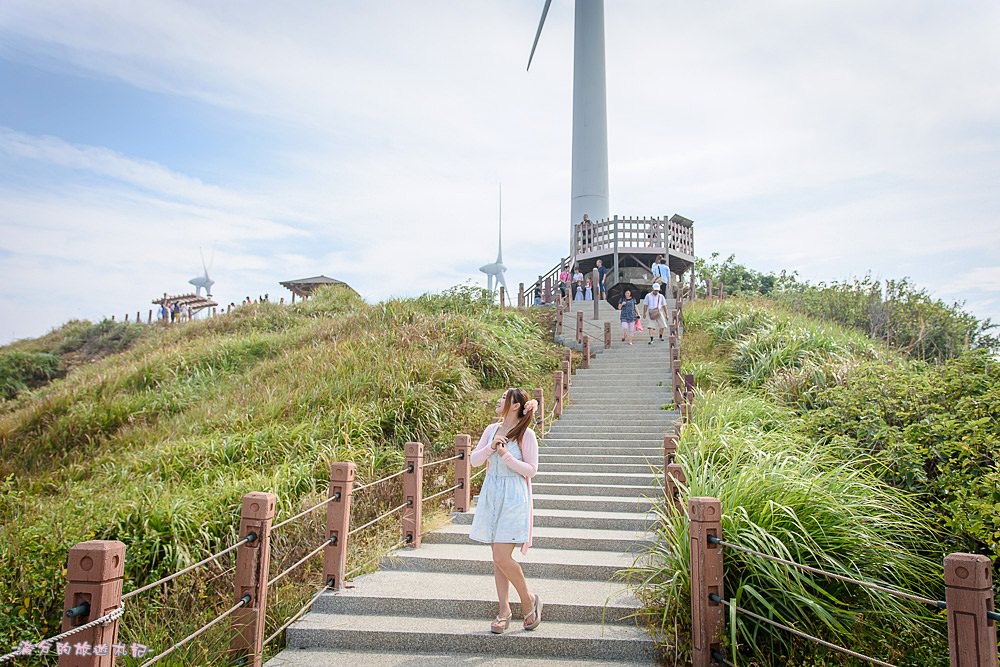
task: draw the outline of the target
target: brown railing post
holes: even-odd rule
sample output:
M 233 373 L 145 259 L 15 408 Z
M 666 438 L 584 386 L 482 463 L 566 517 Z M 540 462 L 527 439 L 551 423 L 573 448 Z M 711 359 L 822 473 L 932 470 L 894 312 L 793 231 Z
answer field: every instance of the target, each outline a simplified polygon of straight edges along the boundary
M 720 281 L 719 288 L 719 299 L 724 301 L 725 297 L 725 288 L 724 283 Z
M 419 548 L 421 540 L 423 461 L 423 444 L 419 442 L 408 442 L 405 446 L 405 471 L 403 478 L 404 500 L 408 505 L 402 511 L 402 537 L 406 545 L 411 548 Z
M 153 312 L 151 308 L 149 311 L 148 319 L 148 323 L 152 324 Z
M 712 279 L 706 279 L 706 297 L 710 300 L 714 298 L 712 286 Z
M 998 667 L 996 622 L 987 616 L 987 611 L 994 611 L 994 600 L 992 586 L 992 564 L 987 556 L 962 553 L 954 553 L 945 557 L 944 561 L 950 661 L 951 667 Z
M 328 494 L 328 498 L 333 498 L 327 505 L 327 539 L 331 541 L 324 550 L 324 582 L 336 591 L 343 588 L 346 569 L 348 538 L 352 494 L 356 468 L 354 462 L 338 462 L 332 464 Z
M 675 463 L 671 463 L 664 467 L 664 480 L 665 494 L 673 509 L 679 514 L 683 513 L 683 499 L 681 495 L 680 485 L 686 484 L 686 477 L 681 466 Z
M 610 349 L 612 341 L 611 328 L 611 322 L 604 322 L 604 349 Z
M 233 613 L 231 626 L 234 634 L 230 644 L 230 651 L 237 657 L 247 658 L 246 664 L 257 667 L 262 665 L 269 569 L 270 541 L 270 532 L 276 508 L 276 498 L 274 494 L 261 492 L 250 492 L 243 496 L 239 533 L 241 540 L 252 533 L 256 538 L 238 547 L 236 551 L 236 570 L 234 578 L 234 603 L 249 593 L 251 601 Z
M 571 362 L 565 359 L 562 364 L 563 382 L 563 391 L 564 395 L 568 394 L 571 386 Z
M 576 339 L 577 343 L 582 343 L 583 333 L 583 327 L 584 317 L 582 311 L 577 311 L 576 316 Z
M 550 277 L 547 277 L 544 282 L 544 303 L 547 304 L 551 303 L 552 299 L 552 281 Z
M 535 388 L 534 391 L 533 396 L 538 405 L 536 413 L 536 426 L 540 432 L 544 432 L 545 424 L 545 416 L 544 393 L 542 388 Z
M 695 272 L 693 266 L 691 269 L 690 281 L 690 285 L 689 302 L 694 302 L 696 299 L 696 291 Z
M 519 285 L 518 298 L 518 307 L 525 307 L 524 283 L 520 281 Z
M 563 315 L 562 306 L 557 306 L 555 313 L 556 323 L 555 329 L 557 336 L 562 336 L 564 332 L 563 329 Z
M 581 369 L 590 369 L 590 343 L 591 337 L 588 335 L 584 335 L 582 345 L 582 356 L 580 366 Z
M 562 371 L 556 371 L 553 373 L 554 385 L 554 393 L 553 416 L 557 419 L 561 417 L 563 404 L 563 380 L 564 376 Z
M 505 290 L 502 284 L 499 288 L 499 299 L 500 309 L 502 312 L 505 308 Z
M 94 540 L 79 543 L 70 548 L 67 566 L 67 584 L 64 600 L 65 610 L 78 609 L 82 604 L 90 605 L 87 612 L 71 616 L 63 616 L 62 631 L 67 631 L 101 617 L 119 608 L 121 601 L 124 568 L 125 546 L 121 541 Z M 117 641 L 119 621 L 115 620 L 104 626 L 100 625 L 73 635 L 72 643 L 87 643 L 92 647 L 100 646 L 108 649 L 105 655 L 60 655 L 57 662 L 62 667 L 113 667 L 115 663 L 114 651 L 110 649 Z
M 460 457 L 455 462 L 455 484 L 459 487 L 454 490 L 454 511 L 459 512 L 468 512 L 471 505 L 471 462 L 470 458 L 471 452 L 471 436 L 466 434 L 458 434 L 455 439 L 456 455 Z
M 663 462 L 664 468 L 668 465 L 675 463 L 675 460 L 678 447 L 678 441 L 676 436 L 667 434 L 663 437 L 664 460 Z
M 723 582 L 723 559 L 721 546 L 709 543 L 709 535 L 722 539 L 721 518 L 721 504 L 718 499 L 706 497 L 691 497 L 688 502 L 690 546 L 692 611 L 692 667 L 710 667 L 713 661 L 712 650 L 721 650 L 721 640 L 723 629 L 723 604 L 708 599 L 711 594 L 724 599 Z

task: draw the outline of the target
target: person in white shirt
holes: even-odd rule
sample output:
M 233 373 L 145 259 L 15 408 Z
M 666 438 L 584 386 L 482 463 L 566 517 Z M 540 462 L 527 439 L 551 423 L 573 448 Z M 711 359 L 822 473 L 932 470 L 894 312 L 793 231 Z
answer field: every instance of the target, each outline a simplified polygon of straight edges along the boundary
M 658 283 L 652 285 L 652 291 L 647 294 L 643 301 L 643 317 L 649 317 L 648 331 L 650 336 L 650 340 L 648 344 L 652 345 L 654 338 L 654 329 L 659 329 L 659 339 L 663 341 L 664 332 L 667 327 L 665 316 L 666 298 L 660 293 L 660 284 Z

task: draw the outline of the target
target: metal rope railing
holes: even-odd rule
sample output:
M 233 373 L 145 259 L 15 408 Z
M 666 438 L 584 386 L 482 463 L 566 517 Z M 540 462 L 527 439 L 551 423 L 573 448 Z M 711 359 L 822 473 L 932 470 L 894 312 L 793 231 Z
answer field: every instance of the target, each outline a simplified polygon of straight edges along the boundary
M 121 598 L 123 602 L 128 599 L 144 592 L 168 582 L 209 562 L 213 561 L 247 543 L 255 540 L 257 536 L 256 532 L 251 532 L 241 540 L 224 550 L 218 553 L 208 557 L 179 571 L 125 594 Z
M 329 581 L 325 586 L 314 595 L 306 605 L 305 605 L 295 614 L 272 634 L 264 640 L 263 645 L 267 645 L 309 610 L 322 594 L 331 589 Z
M 279 528 L 326 505 L 332 501 L 340 498 L 339 493 L 334 495 L 299 513 L 272 526 L 272 530 Z M 362 485 L 357 485 L 352 488 L 352 493 L 355 493 L 375 485 L 385 482 L 409 472 L 409 467 L 387 476 Z
M 147 667 L 158 662 L 171 653 L 207 631 L 242 607 L 249 603 L 252 599 L 249 592 L 242 597 L 238 603 L 212 621 L 204 625 L 198 630 L 173 645 L 168 649 L 142 664 L 141 667 Z
M 857 652 L 821 639 L 762 616 L 733 604 L 729 601 L 723 599 L 715 593 L 708 596 L 710 601 L 723 604 L 736 610 L 736 612 L 795 635 L 846 655 L 884 667 L 897 667 L 892 664 Z
M 435 466 L 439 464 L 445 463 L 456 460 L 463 459 L 464 457 L 464 453 L 460 453 L 451 457 L 434 461 L 430 463 L 424 463 L 422 467 L 426 470 L 428 468 Z
M 459 483 L 449 488 L 422 499 L 423 502 L 429 501 L 463 487 L 464 485 L 463 483 Z
M 889 594 L 942 609 L 946 609 L 946 603 L 942 601 L 937 601 L 914 594 L 846 576 L 833 573 L 768 554 L 735 544 L 730 543 L 710 535 L 708 539 L 709 543 L 718 545 L 746 553 L 775 562 L 840 581 L 857 585 L 869 589 Z
M 105 625 L 114 621 L 123 615 L 125 610 L 124 601 L 122 601 L 118 608 L 102 616 L 87 623 L 69 630 L 53 637 L 33 643 L 28 646 L 23 645 L 16 651 L 0 656 L 0 663 L 11 661 L 18 657 L 34 655 L 33 650 L 43 645 L 50 646 L 55 644 L 66 638 L 94 627 L 98 625 Z M 30 653 L 22 652 L 26 649 L 30 650 Z
M 411 505 L 409 500 L 360 526 L 353 529 L 348 532 L 348 537 L 368 527 L 401 510 Z
M 332 537 L 325 540 L 316 548 L 287 569 L 283 571 L 267 582 L 267 586 L 271 587 L 278 581 L 320 552 L 330 544 L 334 542 L 336 538 Z

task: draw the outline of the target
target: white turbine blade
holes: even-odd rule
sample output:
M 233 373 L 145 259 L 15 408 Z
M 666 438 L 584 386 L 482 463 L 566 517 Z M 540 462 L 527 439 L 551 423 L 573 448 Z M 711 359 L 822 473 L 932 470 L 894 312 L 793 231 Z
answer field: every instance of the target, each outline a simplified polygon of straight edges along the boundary
M 546 0 L 534 40 L 529 58 L 528 64 L 526 69 L 530 71 L 530 65 L 532 61 L 534 52 L 535 52 L 546 17 L 548 11 L 552 0 Z
M 499 272 L 497 275 L 498 284 L 502 285 L 506 293 L 509 295 L 509 291 L 506 285 L 503 272 Z

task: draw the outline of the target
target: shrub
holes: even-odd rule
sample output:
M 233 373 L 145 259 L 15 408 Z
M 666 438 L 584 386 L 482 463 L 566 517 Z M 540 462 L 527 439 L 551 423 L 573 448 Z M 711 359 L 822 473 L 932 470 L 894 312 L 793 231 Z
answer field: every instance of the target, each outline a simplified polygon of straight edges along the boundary
M 53 354 L 41 352 L 5 351 L 0 353 L 0 400 L 8 400 L 24 390 L 41 386 L 61 373 L 59 358 Z

